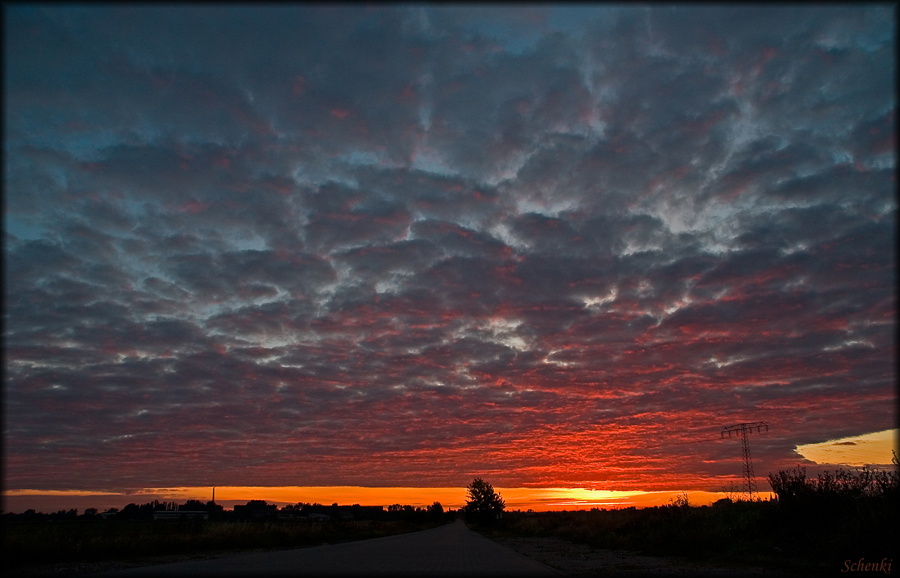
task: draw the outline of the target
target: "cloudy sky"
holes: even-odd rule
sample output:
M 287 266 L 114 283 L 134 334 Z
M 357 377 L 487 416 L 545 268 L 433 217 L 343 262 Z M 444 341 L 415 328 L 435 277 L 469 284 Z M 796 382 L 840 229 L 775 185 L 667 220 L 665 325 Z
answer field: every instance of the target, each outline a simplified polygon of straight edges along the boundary
M 891 6 L 715 7 L 519 6 L 102 6 L 4 6 L 5 372 L 5 487 L 84 491 L 177 486 L 463 486 L 477 474 L 500 486 L 622 490 L 717 489 L 741 479 L 740 443 L 718 440 L 722 426 L 764 420 L 771 430 L 751 440 L 761 486 L 766 473 L 805 462 L 796 446 L 891 429 L 896 421 L 895 9 Z

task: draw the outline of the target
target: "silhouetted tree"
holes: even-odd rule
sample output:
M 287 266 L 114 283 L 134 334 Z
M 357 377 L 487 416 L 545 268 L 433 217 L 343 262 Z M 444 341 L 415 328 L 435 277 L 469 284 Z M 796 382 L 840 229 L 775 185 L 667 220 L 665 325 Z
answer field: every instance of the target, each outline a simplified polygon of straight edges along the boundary
M 204 511 L 207 509 L 206 504 L 199 500 L 193 499 L 188 499 L 185 504 L 178 506 L 178 511 Z
M 41 512 L 37 512 L 33 509 L 28 509 L 20 515 L 23 520 L 34 521 L 39 520 L 43 520 L 46 515 Z
M 273 520 L 277 518 L 277 504 L 268 504 L 263 500 L 252 500 L 243 505 L 235 505 L 233 508 L 233 518 L 239 520 L 247 520 L 258 521 Z
M 77 518 L 77 509 L 71 509 L 69 510 L 60 510 L 54 513 L 49 514 L 49 520 L 68 520 Z
M 431 518 L 436 521 L 440 521 L 443 517 L 444 510 L 440 502 L 435 501 L 432 505 L 428 507 L 428 512 Z
M 475 478 L 471 484 L 467 487 L 467 503 L 465 509 L 467 516 L 471 516 L 484 523 L 488 523 L 500 518 L 505 507 L 505 503 L 500 494 L 495 493 L 492 485 L 480 478 Z
M 129 503 L 120 511 L 118 513 L 116 517 L 120 519 L 127 519 L 131 520 L 140 519 L 151 519 L 154 511 L 154 505 L 150 503 L 140 505 L 133 503 Z

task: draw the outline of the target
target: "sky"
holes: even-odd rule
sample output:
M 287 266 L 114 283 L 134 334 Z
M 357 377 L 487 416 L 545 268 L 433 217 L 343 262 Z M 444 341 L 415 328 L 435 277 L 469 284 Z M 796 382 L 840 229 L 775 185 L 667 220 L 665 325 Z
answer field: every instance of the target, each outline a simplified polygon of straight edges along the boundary
M 4 9 L 4 489 L 8 492 L 128 493 L 144 488 L 271 487 L 462 488 L 478 475 L 498 487 L 610 492 L 715 491 L 741 482 L 741 441 L 720 437 L 724 426 L 764 420 L 770 431 L 751 434 L 752 459 L 762 489 L 769 471 L 824 464 L 797 448 L 896 428 L 896 8 L 889 5 L 715 6 L 375 5 L 4 5 Z M 889 463 L 896 429 L 872 456 L 831 459 L 836 463 Z

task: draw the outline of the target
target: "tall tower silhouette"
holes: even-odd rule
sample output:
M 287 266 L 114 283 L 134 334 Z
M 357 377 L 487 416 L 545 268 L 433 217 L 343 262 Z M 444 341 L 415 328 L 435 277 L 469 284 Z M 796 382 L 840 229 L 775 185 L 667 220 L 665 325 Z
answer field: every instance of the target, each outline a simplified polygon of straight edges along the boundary
M 768 433 L 768 425 L 764 422 L 753 422 L 751 423 L 742 423 L 724 427 L 720 435 L 723 440 L 727 432 L 729 439 L 733 434 L 740 434 L 742 441 L 742 453 L 744 462 L 743 467 L 743 473 L 745 480 L 744 488 L 751 502 L 754 498 L 754 493 L 758 493 L 755 480 L 753 469 L 748 436 L 755 428 L 758 434 L 763 427 Z

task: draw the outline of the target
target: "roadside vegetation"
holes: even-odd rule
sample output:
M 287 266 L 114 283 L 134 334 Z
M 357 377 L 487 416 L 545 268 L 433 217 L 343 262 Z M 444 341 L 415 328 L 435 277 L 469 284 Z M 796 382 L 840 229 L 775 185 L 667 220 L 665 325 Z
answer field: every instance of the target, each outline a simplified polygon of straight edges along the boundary
M 845 562 L 895 560 L 899 541 L 897 520 L 900 479 L 896 470 L 888 472 L 866 468 L 854 471 L 839 470 L 808 478 L 803 467 L 770 474 L 769 481 L 777 498 L 770 501 L 743 501 L 725 497 L 711 506 L 691 506 L 686 495 L 673 499 L 669 505 L 660 507 L 564 512 L 504 512 L 501 519 L 490 524 L 472 523 L 471 527 L 489 537 L 556 537 L 605 549 L 627 550 L 647 555 L 680 557 L 696 562 L 725 567 L 758 567 L 798 572 L 833 574 L 845 568 Z

